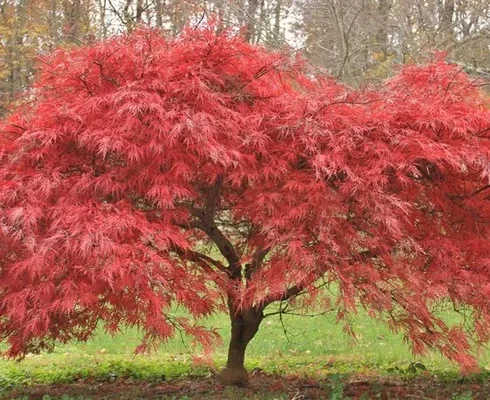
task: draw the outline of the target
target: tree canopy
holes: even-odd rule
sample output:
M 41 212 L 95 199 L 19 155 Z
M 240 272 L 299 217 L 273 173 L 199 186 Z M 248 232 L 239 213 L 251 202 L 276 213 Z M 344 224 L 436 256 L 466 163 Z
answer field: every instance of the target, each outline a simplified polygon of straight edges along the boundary
M 26 94 L 27 102 L 3 123 L 0 139 L 0 340 L 9 340 L 9 355 L 16 357 L 59 341 L 88 339 L 100 321 L 113 333 L 123 325 L 140 326 L 145 333 L 140 351 L 171 336 L 179 328 L 211 347 L 217 334 L 199 326 L 199 319 L 221 309 L 230 312 L 232 331 L 228 369 L 243 369 L 243 352 L 258 328 L 266 306 L 277 301 L 337 308 L 339 319 L 345 319 L 360 306 L 385 320 L 393 330 L 402 330 L 418 354 L 435 347 L 465 368 L 476 367 L 469 343 L 488 341 L 490 330 L 490 114 L 488 102 L 461 68 L 437 59 L 428 66 L 407 66 L 380 87 L 353 90 L 328 77 L 314 76 L 302 60 L 254 46 L 228 31 L 217 33 L 211 29 L 189 29 L 176 39 L 167 39 L 154 31 L 142 30 L 85 47 L 54 52 L 42 60 L 35 86 Z M 471 313 L 471 326 L 450 326 L 431 309 L 434 304 L 448 301 Z M 171 315 L 175 304 L 187 309 L 187 317 Z M 333 294 L 325 295 L 323 288 L 336 285 Z

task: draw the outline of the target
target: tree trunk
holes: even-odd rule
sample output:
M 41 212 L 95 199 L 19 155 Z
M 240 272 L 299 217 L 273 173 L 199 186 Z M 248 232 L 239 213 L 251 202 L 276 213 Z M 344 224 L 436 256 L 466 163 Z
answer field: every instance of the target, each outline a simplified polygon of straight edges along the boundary
M 255 43 L 257 26 L 256 25 L 256 20 L 255 20 L 257 9 L 259 4 L 259 0 L 249 0 L 246 15 L 247 21 L 245 34 L 244 36 L 247 42 L 251 43 Z
M 443 45 L 446 45 L 452 41 L 454 32 L 453 23 L 453 17 L 455 10 L 455 4 L 454 0 L 445 0 L 443 4 L 440 5 L 441 10 L 440 13 L 440 29 L 443 42 Z
M 386 61 L 388 57 L 388 33 L 387 28 L 390 24 L 389 23 L 389 15 L 392 5 L 390 0 L 379 0 L 378 4 L 379 26 L 376 33 L 376 44 L 375 48 L 382 54 L 382 61 Z
M 228 357 L 226 366 L 221 373 L 220 378 L 223 384 L 227 385 L 242 386 L 247 386 L 249 382 L 248 377 L 248 373 L 244 365 L 246 347 L 251 340 L 255 335 L 263 318 L 263 308 L 254 308 L 239 311 L 235 313 L 230 311 L 231 325 L 231 337 L 229 345 Z
M 138 0 L 137 2 L 136 11 L 136 15 L 135 20 L 137 24 L 141 23 L 143 13 L 144 9 L 143 2 L 142 0 Z
M 165 2 L 165 0 L 156 0 L 155 3 L 155 4 L 156 26 L 160 29 L 164 28 L 163 27 L 163 5 Z
M 78 44 L 80 39 L 82 31 L 81 27 L 82 7 L 80 0 L 70 1 L 65 0 L 63 3 L 65 22 L 65 35 L 68 42 Z

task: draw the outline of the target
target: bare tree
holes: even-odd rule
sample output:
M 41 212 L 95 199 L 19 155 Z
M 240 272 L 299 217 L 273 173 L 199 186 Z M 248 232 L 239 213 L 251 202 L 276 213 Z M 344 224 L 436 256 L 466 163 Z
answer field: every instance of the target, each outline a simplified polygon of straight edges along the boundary
M 448 52 L 448 59 L 477 70 L 490 70 L 490 2 L 484 0 L 299 0 L 301 5 L 300 18 L 298 27 L 305 36 L 305 52 L 314 63 L 325 68 L 340 79 L 352 84 L 384 78 L 392 72 L 394 64 L 412 61 L 425 61 L 433 56 L 434 51 L 439 50 Z
M 387 21 L 373 24 L 372 19 L 379 19 L 375 2 L 371 0 L 305 0 L 302 4 L 302 19 L 299 26 L 303 31 L 305 36 L 305 52 L 312 61 L 321 66 L 340 79 L 353 83 L 363 76 L 370 61 L 369 50 L 373 51 L 373 46 L 379 48 L 378 40 L 386 41 L 387 33 L 379 27 L 386 26 Z

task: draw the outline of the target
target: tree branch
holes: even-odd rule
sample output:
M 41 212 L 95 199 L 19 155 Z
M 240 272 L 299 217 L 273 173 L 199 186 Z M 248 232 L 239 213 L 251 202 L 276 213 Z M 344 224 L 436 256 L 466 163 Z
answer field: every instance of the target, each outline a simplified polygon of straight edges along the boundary
M 223 176 L 219 175 L 214 184 L 209 191 L 206 200 L 205 210 L 214 217 L 218 204 L 219 196 L 220 196 L 223 184 Z
M 252 261 L 246 265 L 245 270 L 245 276 L 248 281 L 252 276 L 255 271 L 261 266 L 264 259 L 271 249 L 270 247 L 265 247 L 267 248 L 260 248 L 256 250 L 252 256 Z
M 93 61 L 93 63 L 98 66 L 100 73 L 101 78 L 106 81 L 110 82 L 112 84 L 116 87 L 118 87 L 120 86 L 116 79 L 115 78 L 106 76 L 103 71 L 103 62 L 98 60 Z
M 266 297 L 263 302 L 264 307 L 274 302 L 279 301 L 283 301 L 288 300 L 299 295 L 306 289 L 307 285 L 308 284 L 302 283 L 304 284 L 298 284 L 291 287 L 279 294 L 275 295 L 271 295 Z
M 470 197 L 476 196 L 477 195 L 485 190 L 490 189 L 490 184 L 487 185 L 482 187 L 476 190 L 471 194 L 470 193 Z
M 484 136 L 480 136 L 480 135 L 490 131 L 490 127 L 487 128 L 482 130 L 476 133 L 475 136 L 481 138 L 487 138 Z
M 490 189 L 490 184 L 489 184 L 477 189 L 471 193 L 466 195 L 448 195 L 446 196 L 452 200 L 457 199 L 465 199 L 473 197 L 477 195 L 486 190 Z
M 241 276 L 241 270 L 240 259 L 233 245 L 230 241 L 218 228 L 213 221 L 207 220 L 204 211 L 190 207 L 189 208 L 190 212 L 200 220 L 198 221 L 191 222 L 190 226 L 200 230 L 207 234 L 207 235 L 218 248 L 220 252 L 227 261 L 229 265 L 229 275 L 233 278 L 237 278 Z
M 108 0 L 109 4 L 111 7 L 113 12 L 119 19 L 123 25 L 127 25 L 128 21 L 124 19 L 122 15 L 119 12 L 112 2 L 111 0 Z
M 218 248 L 220 252 L 227 261 L 229 265 L 229 275 L 232 279 L 241 277 L 241 269 L 240 258 L 233 244 L 223 233 L 217 226 L 215 220 L 215 215 L 222 189 L 223 179 L 221 176 L 216 179 L 215 183 L 210 189 L 206 198 L 205 207 L 201 209 L 196 207 L 192 204 L 186 204 L 185 206 L 196 220 L 191 222 L 190 226 L 204 232 L 213 242 Z
M 210 265 L 213 265 L 218 271 L 223 273 L 229 276 L 229 270 L 218 261 L 210 257 L 195 251 L 189 250 L 185 250 L 177 246 L 172 245 L 170 250 L 176 253 L 177 255 L 185 260 L 190 261 L 195 263 L 206 273 L 211 277 L 217 272 L 212 269 Z M 226 287 L 227 283 L 225 279 L 221 276 L 217 274 L 216 279 L 213 279 L 216 284 L 223 287 Z M 157 252 L 161 252 L 163 251 L 159 248 L 150 239 L 146 244 L 151 248 Z
M 187 259 L 191 261 L 194 261 L 201 260 L 205 262 L 209 265 L 213 265 L 216 269 L 228 275 L 230 270 L 226 267 L 220 262 L 204 254 L 194 251 L 190 250 L 186 250 L 179 253 L 181 254 Z

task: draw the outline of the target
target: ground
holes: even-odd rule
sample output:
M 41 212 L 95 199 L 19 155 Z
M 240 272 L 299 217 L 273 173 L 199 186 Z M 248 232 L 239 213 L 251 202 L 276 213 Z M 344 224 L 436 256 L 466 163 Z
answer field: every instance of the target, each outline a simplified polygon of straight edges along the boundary
M 253 372 L 252 382 L 249 388 L 226 388 L 220 385 L 216 377 L 185 379 L 181 379 L 169 382 L 153 383 L 119 381 L 102 383 L 89 381 L 62 385 L 40 386 L 11 391 L 8 395 L 8 399 L 51 400 L 55 399 L 100 400 L 104 399 L 135 400 L 153 400 L 162 399 L 188 400 L 192 399 L 249 400 L 287 400 L 330 399 L 335 400 L 374 399 L 465 400 L 490 400 L 490 383 L 486 381 L 462 381 L 444 382 L 435 378 L 425 377 L 407 380 L 397 379 L 369 379 L 342 377 L 320 381 L 301 378 L 297 376 L 271 376 L 258 372 Z
M 435 352 L 422 357 L 414 357 L 401 335 L 393 335 L 381 321 L 373 321 L 361 312 L 353 317 L 352 324 L 357 333 L 356 338 L 348 337 L 340 326 L 335 324 L 335 314 L 311 317 L 287 316 L 281 319 L 277 316 L 266 319 L 257 337 L 252 341 L 247 356 L 247 366 L 251 373 L 251 387 L 244 389 L 226 388 L 219 384 L 217 374 L 224 364 L 228 334 L 228 318 L 223 314 L 206 323 L 218 328 L 223 336 L 223 345 L 218 348 L 207 364 L 203 362 L 198 351 L 178 338 L 168 343 L 155 353 L 135 356 L 132 352 L 137 345 L 139 334 L 136 329 L 129 329 L 115 337 L 108 336 L 102 329 L 88 343 L 72 343 L 56 347 L 54 352 L 28 356 L 23 362 L 0 360 L 0 399 L 17 400 L 99 400 L 103 399 L 140 400 L 168 399 L 173 400 L 299 400 L 316 399 L 339 400 L 357 399 L 466 400 L 490 400 L 490 350 L 475 352 L 482 370 L 478 374 L 463 376 L 457 367 Z M 448 313 L 447 318 L 458 322 L 457 317 Z

